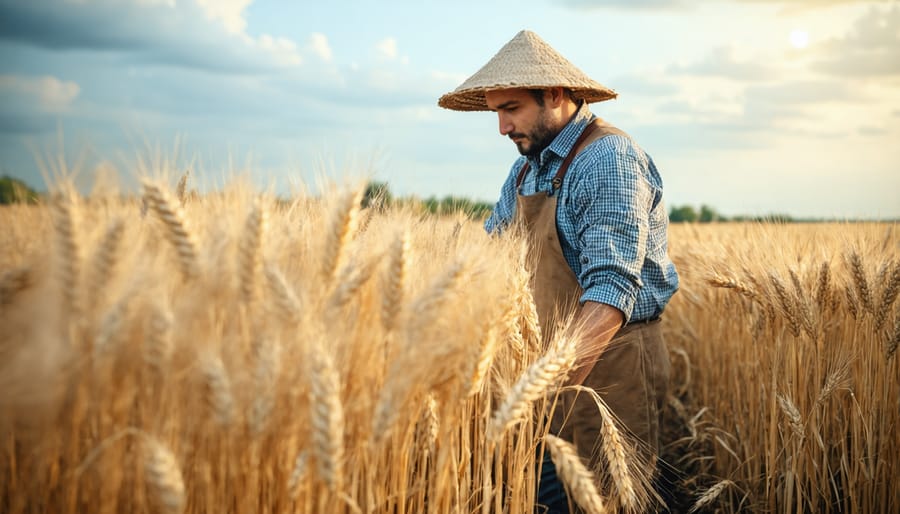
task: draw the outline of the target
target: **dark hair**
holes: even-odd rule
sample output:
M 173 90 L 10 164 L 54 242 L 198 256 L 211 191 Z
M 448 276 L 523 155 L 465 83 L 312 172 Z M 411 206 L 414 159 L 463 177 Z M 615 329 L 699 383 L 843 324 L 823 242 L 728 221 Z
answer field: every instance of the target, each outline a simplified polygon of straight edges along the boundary
M 544 95 L 545 89 L 528 89 L 529 93 L 533 96 L 536 102 L 539 107 L 544 107 Z M 568 97 L 570 99 L 577 104 L 579 104 L 579 100 L 571 89 L 565 88 L 564 92 Z

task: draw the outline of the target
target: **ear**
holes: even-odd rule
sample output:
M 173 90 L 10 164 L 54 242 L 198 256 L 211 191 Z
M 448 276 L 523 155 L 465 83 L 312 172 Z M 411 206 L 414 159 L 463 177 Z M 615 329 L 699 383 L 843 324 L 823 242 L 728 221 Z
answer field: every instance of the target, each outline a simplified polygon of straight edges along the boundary
M 549 103 L 549 105 L 555 108 L 561 106 L 564 101 L 567 97 L 564 88 L 560 87 L 552 87 L 545 90 L 545 102 Z

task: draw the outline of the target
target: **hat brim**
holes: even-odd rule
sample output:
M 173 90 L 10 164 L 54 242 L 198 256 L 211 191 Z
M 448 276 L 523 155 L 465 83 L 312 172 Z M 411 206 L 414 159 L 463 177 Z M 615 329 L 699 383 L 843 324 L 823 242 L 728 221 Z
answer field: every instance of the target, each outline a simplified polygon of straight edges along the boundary
M 618 94 L 613 90 L 602 86 L 598 88 L 581 88 L 564 86 L 507 85 L 509 86 L 480 87 L 454 91 L 441 96 L 438 101 L 439 106 L 447 109 L 459 111 L 490 111 L 485 98 L 485 92 L 492 91 L 514 89 L 548 89 L 552 87 L 562 87 L 572 91 L 574 98 L 590 103 L 600 102 L 616 98 Z

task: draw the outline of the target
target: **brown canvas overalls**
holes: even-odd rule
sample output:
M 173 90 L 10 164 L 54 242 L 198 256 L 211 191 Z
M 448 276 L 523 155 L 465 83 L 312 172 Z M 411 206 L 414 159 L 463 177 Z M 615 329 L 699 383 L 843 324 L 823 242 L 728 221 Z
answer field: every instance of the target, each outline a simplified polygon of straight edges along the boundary
M 632 443 L 637 445 L 643 458 L 652 470 L 658 450 L 659 417 L 665 398 L 670 366 L 667 352 L 658 320 L 628 323 L 620 329 L 600 357 L 582 385 L 596 390 L 632 436 Z M 583 290 L 563 254 L 556 226 L 557 195 L 540 192 L 533 195 L 518 195 L 517 200 L 518 223 L 524 223 L 530 238 L 530 261 L 533 266 L 532 283 L 537 309 L 543 333 L 550 333 L 558 316 L 566 316 L 576 309 Z M 551 422 L 551 432 L 574 444 L 580 455 L 596 474 L 602 473 L 605 466 L 601 444 L 601 423 L 599 411 L 590 395 L 567 392 L 561 395 Z M 584 131 L 567 156 L 553 180 L 554 193 L 558 190 L 574 156 L 592 142 L 608 135 L 625 133 L 596 118 Z M 517 190 L 528 168 L 527 162 L 518 175 Z

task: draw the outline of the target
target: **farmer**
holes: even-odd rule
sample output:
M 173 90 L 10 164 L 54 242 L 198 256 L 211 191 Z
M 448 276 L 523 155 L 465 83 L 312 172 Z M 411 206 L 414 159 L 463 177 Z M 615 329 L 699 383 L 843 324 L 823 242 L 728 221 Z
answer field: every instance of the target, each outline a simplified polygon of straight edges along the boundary
M 592 114 L 587 104 L 616 98 L 616 92 L 591 79 L 531 31 L 521 31 L 465 83 L 439 99 L 440 107 L 462 111 L 496 111 L 500 134 L 513 140 L 521 156 L 513 163 L 485 229 L 494 234 L 517 221 L 526 229 L 531 242 L 532 286 L 543 332 L 551 334 L 557 322 L 574 313 L 575 324 L 585 331 L 579 342 L 575 367 L 568 384 L 593 388 L 620 420 L 649 473 L 653 473 L 658 455 L 660 420 L 669 374 L 669 360 L 661 330 L 660 315 L 679 285 L 676 271 L 667 254 L 667 215 L 662 199 L 662 181 L 651 158 L 626 134 Z M 589 394 L 564 393 L 551 422 L 551 431 L 574 444 L 585 463 L 596 473 L 604 473 L 600 413 Z M 544 457 L 538 501 L 552 512 L 567 512 L 566 499 L 551 462 Z

